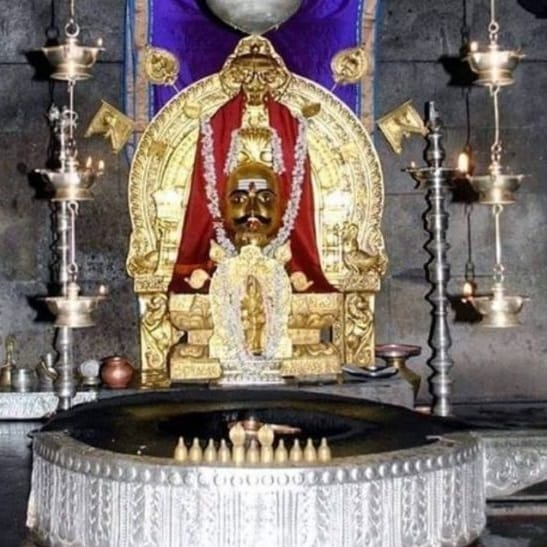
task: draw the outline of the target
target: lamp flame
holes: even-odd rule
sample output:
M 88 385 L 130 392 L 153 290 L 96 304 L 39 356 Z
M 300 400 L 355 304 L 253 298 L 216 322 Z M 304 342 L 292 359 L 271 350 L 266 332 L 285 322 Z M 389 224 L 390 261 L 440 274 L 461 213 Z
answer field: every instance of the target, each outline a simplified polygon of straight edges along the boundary
M 470 161 L 469 154 L 465 151 L 463 151 L 459 154 L 457 162 L 457 167 L 458 171 L 464 174 L 470 173 L 469 172 Z

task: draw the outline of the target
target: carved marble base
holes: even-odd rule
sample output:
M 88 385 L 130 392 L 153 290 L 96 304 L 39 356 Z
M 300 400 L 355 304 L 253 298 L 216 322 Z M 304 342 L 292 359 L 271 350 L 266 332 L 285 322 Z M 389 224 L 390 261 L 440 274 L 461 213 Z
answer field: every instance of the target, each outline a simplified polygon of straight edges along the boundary
M 543 481 L 547 480 L 547 432 L 543 430 L 530 430 L 502 431 L 483 431 L 477 432 L 477 436 L 481 439 L 483 446 L 486 494 L 488 499 L 510 495 L 525 488 Z
M 9 420 L 19 419 L 23 420 L 40 419 L 49 416 L 57 410 L 59 399 L 53 392 L 0 392 L 0 419 Z M 82 391 L 76 393 L 72 403 L 74 405 L 94 401 L 99 397 L 96 391 Z

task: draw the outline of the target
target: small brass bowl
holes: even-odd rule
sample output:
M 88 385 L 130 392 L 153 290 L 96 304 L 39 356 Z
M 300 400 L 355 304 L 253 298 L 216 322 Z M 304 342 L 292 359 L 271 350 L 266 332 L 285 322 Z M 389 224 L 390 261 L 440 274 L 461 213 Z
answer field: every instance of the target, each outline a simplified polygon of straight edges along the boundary
M 465 58 L 469 64 L 472 71 L 478 75 L 478 79 L 474 83 L 485 86 L 504 86 L 511 85 L 514 81 L 513 76 L 513 72 L 524 55 L 517 51 L 509 50 L 500 50 L 497 44 L 490 44 L 487 51 L 471 51 Z
M 93 326 L 95 324 L 91 316 L 92 312 L 96 310 L 100 301 L 104 300 L 104 296 L 78 296 L 74 298 L 64 297 L 46 297 L 45 300 L 51 312 L 56 315 L 56 320 L 54 324 L 57 327 L 82 328 Z
M 476 309 L 483 317 L 481 326 L 493 328 L 503 328 L 519 326 L 520 322 L 518 316 L 524 304 L 530 298 L 523 296 L 506 295 L 503 286 L 494 286 L 492 295 L 477 297 L 471 297 L 470 301 Z
M 48 179 L 55 192 L 52 201 L 84 201 L 94 199 L 91 189 L 94 185 L 98 177 L 103 174 L 103 170 L 96 170 L 87 167 L 83 169 L 76 168 L 65 171 L 40 169 L 37 172 Z
M 452 186 L 452 182 L 458 173 L 458 170 L 447 167 L 433 167 L 431 166 L 419 167 L 411 166 L 402 170 L 408 174 L 416 181 L 418 189 L 427 189 L 434 185 L 437 180 L 438 180 L 443 188 L 448 188 Z
M 107 297 L 103 291 L 94 296 L 79 296 L 79 286 L 75 282 L 71 282 L 68 287 L 67 294 L 62 296 L 50 297 L 44 298 L 50 311 L 56 315 L 55 327 L 83 328 L 93 326 L 94 322 L 91 316 L 92 312 L 95 311 L 99 303 Z
M 89 79 L 91 75 L 90 71 L 96 62 L 99 52 L 105 49 L 97 46 L 83 46 L 79 44 L 76 37 L 68 37 L 65 43 L 58 46 L 44 47 L 42 50 L 53 69 L 51 76 L 52 79 L 67 81 L 79 81 Z
M 479 195 L 479 202 L 483 204 L 492 205 L 507 205 L 515 202 L 514 192 L 517 191 L 525 175 L 520 174 L 518 175 L 498 173 L 489 173 L 491 174 L 472 176 L 468 178 L 473 188 Z

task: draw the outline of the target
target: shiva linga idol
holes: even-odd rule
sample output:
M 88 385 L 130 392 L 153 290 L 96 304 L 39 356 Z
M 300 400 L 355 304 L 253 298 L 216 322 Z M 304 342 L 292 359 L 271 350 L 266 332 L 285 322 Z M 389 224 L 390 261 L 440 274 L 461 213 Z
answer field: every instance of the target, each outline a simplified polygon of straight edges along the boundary
M 261 36 L 243 37 L 221 71 L 179 92 L 154 118 L 145 131 L 134 156 L 129 185 L 132 233 L 127 266 L 139 298 L 143 384 L 154 388 L 175 382 L 212 382 L 222 384 L 282 383 L 291 378 L 312 380 L 339 379 L 343 362 L 363 367 L 374 366 L 374 297 L 387 264 L 380 224 L 383 205 L 383 182 L 379 161 L 368 133 L 349 108 L 324 88 L 290 72 L 269 41 Z

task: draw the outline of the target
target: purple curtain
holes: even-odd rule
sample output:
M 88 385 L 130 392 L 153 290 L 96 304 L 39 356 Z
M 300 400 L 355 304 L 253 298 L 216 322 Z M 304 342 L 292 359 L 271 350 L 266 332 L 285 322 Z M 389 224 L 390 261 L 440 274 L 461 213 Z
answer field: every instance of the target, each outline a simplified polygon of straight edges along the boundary
M 366 0 L 303 0 L 301 7 L 296 14 L 279 28 L 266 34 L 291 71 L 317 82 L 329 89 L 333 86 L 330 68 L 330 60 L 339 50 L 359 44 L 367 40 L 367 36 L 362 36 L 362 14 Z M 182 66 L 176 86 L 181 89 L 202 78 L 219 71 L 228 55 L 233 51 L 242 34 L 223 24 L 210 13 L 202 0 L 149 0 L 149 30 L 148 43 L 169 50 L 177 56 Z M 337 88 L 334 93 L 355 112 L 360 115 L 360 86 L 356 84 Z M 151 115 L 158 111 L 176 92 L 171 88 L 156 86 L 149 106 Z

